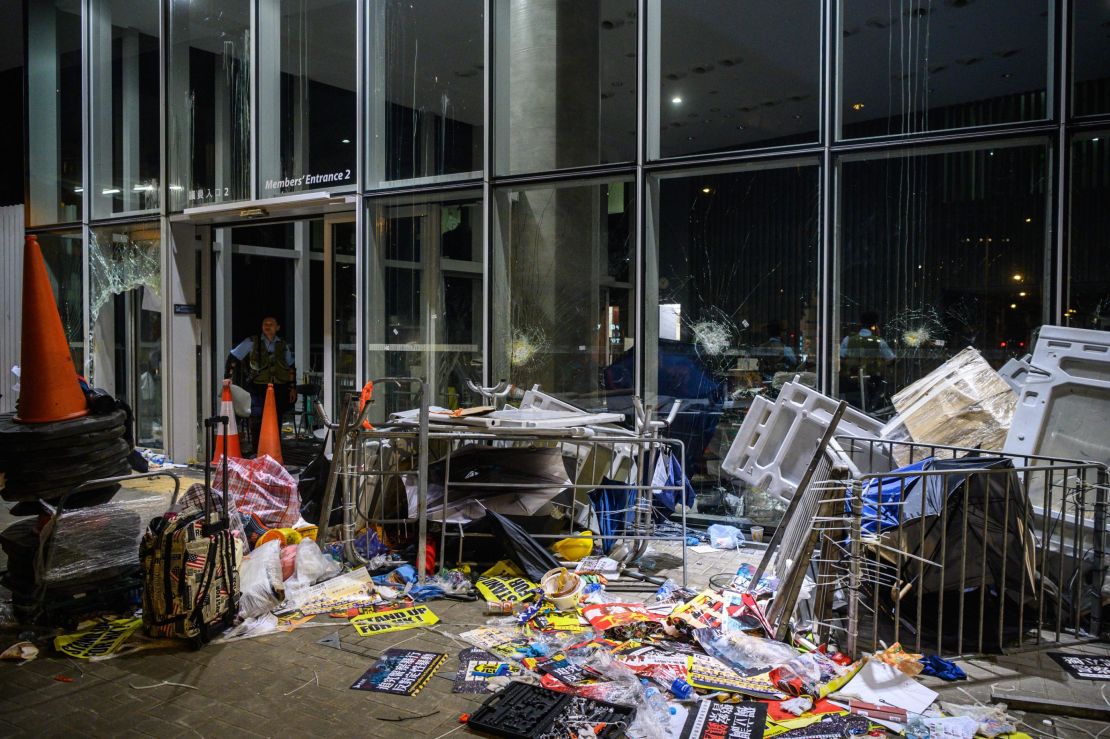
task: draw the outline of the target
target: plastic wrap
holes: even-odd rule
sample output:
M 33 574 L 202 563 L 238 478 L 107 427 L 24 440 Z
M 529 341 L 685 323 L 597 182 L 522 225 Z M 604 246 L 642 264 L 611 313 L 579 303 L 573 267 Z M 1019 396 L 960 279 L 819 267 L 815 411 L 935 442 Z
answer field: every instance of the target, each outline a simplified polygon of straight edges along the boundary
M 1003 449 L 1017 403 L 1017 397 L 1005 380 L 971 347 L 958 353 L 934 371 L 895 394 L 892 400 L 899 414 L 887 424 L 887 429 L 896 429 L 903 425 L 914 442 L 996 450 Z
M 54 524 L 44 529 L 43 536 L 52 536 L 53 551 L 49 555 L 42 578 L 45 582 L 56 583 L 124 573 L 128 570 L 139 566 L 139 543 L 149 521 L 164 512 L 168 501 L 159 495 L 130 499 L 119 499 L 95 506 L 64 511 Z
M 241 597 L 239 607 L 239 615 L 245 619 L 261 616 L 279 605 L 285 596 L 284 584 L 281 576 L 280 545 L 277 541 L 270 541 L 257 548 L 243 559 L 240 574 Z

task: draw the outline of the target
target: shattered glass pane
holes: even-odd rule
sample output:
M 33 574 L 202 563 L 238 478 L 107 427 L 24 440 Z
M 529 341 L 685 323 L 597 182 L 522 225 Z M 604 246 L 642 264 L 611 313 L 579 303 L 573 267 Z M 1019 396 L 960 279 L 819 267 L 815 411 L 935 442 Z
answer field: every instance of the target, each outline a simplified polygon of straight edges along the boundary
M 90 382 L 131 405 L 135 415 L 136 443 L 157 448 L 162 446 L 161 322 L 160 230 L 157 222 L 95 228 L 91 230 L 89 244 L 90 338 Z
M 697 493 L 697 512 L 731 521 L 742 515 L 770 521 L 781 515 L 751 490 L 735 486 L 719 467 L 756 397 L 774 400 L 785 381 L 795 379 L 813 388 L 816 384 L 819 178 L 816 164 L 659 179 L 653 210 L 658 214 L 657 230 L 650 244 L 645 363 L 646 396 L 665 416 L 676 400 L 682 402 L 669 434 L 685 442 L 686 470 Z
M 1030 351 L 1035 327 L 1047 322 L 1045 290 L 1047 154 L 1044 145 L 961 150 L 925 156 L 885 155 L 874 160 L 862 157 L 841 163 L 838 260 L 839 320 L 835 326 L 834 387 L 843 399 L 879 417 L 891 416 L 893 393 L 927 374 L 967 346 L 975 347 L 996 370 L 1010 358 Z
M 158 298 L 161 294 L 160 253 L 160 235 L 156 225 L 150 224 L 146 228 L 129 231 L 127 226 L 113 233 L 111 228 L 95 229 L 91 232 L 89 248 L 90 312 L 90 324 L 95 324 L 99 318 L 101 310 L 113 297 L 137 288 L 147 288 Z
M 613 398 L 623 399 L 626 408 L 633 383 L 635 359 L 633 340 L 634 283 L 630 263 L 634 233 L 633 187 L 621 181 L 601 184 L 536 187 L 502 192 L 498 194 L 498 216 L 502 221 L 501 232 L 507 235 L 495 257 L 495 269 L 507 278 L 494 280 L 494 376 L 527 388 L 538 383 L 544 391 L 591 410 L 614 408 Z

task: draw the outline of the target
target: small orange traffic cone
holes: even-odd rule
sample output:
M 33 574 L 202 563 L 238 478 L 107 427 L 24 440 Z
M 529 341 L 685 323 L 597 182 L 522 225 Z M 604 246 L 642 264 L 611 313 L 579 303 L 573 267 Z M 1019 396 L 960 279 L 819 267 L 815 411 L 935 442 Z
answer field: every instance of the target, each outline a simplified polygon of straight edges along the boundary
M 25 242 L 22 307 L 21 370 L 19 403 L 15 420 L 21 423 L 45 423 L 77 418 L 87 414 L 87 403 L 80 386 L 40 247 L 34 235 L 28 235 Z
M 231 383 L 230 379 L 224 379 L 223 384 L 219 415 L 228 417 L 227 436 L 227 453 L 229 457 L 241 457 L 242 455 L 230 387 Z M 217 436 L 212 462 L 214 466 L 223 454 L 224 445 L 222 433 Z
M 281 450 L 280 431 L 276 408 L 276 400 L 273 385 L 268 383 L 266 392 L 260 432 L 258 442 L 256 446 L 256 457 L 268 455 L 283 465 L 283 459 Z

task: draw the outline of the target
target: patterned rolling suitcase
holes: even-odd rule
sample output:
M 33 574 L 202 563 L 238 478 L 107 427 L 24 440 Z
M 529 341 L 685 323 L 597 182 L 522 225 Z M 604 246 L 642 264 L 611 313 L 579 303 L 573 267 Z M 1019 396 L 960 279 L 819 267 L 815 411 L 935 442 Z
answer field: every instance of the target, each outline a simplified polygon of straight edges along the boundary
M 242 557 L 242 542 L 229 525 L 228 496 L 222 495 L 219 505 L 214 501 L 211 485 L 211 466 L 213 439 L 218 423 L 223 425 L 224 453 L 222 457 L 224 476 L 227 480 L 227 416 L 205 419 L 205 480 L 202 506 L 190 505 L 186 497 L 185 505 L 178 511 L 176 498 L 167 513 L 152 520 L 140 544 L 140 558 L 143 574 L 143 619 L 145 631 L 151 636 L 186 638 L 199 646 L 233 623 L 237 614 L 239 598 L 239 569 Z

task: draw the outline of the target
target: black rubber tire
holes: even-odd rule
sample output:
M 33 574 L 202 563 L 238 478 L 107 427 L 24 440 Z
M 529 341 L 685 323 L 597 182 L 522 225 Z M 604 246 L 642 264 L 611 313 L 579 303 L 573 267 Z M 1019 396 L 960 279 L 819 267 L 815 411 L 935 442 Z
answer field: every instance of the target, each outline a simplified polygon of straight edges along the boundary
M 16 422 L 13 414 L 0 414 L 0 444 L 36 442 L 70 437 L 102 430 L 125 424 L 125 413 L 120 409 L 103 415 L 88 415 L 70 420 L 39 424 L 24 424 Z
M 57 498 L 78 485 L 93 479 L 124 475 L 130 473 L 130 466 L 126 459 L 117 459 L 105 461 L 103 466 L 96 467 L 69 477 L 57 478 L 40 482 L 13 484 L 9 480 L 0 495 L 7 501 L 50 499 Z
M 107 503 L 116 495 L 121 488 L 120 484 L 111 484 L 104 487 L 92 489 L 73 495 L 66 500 L 65 511 Z M 64 492 L 57 496 L 33 500 L 26 500 L 15 503 L 9 511 L 12 516 L 37 516 L 44 512 L 40 500 L 55 505 Z
M 122 423 L 116 426 L 85 434 L 37 441 L 23 441 L 15 442 L 0 434 L 0 468 L 13 460 L 17 460 L 24 455 L 31 454 L 46 450 L 63 450 L 78 447 L 96 446 L 124 436 L 126 429 Z
M 85 469 L 90 469 L 104 466 L 106 460 L 126 458 L 131 448 L 124 439 L 118 438 L 99 445 L 60 450 L 48 450 L 25 455 L 16 462 L 9 463 L 5 469 L 8 483 L 13 485 L 73 476 Z

